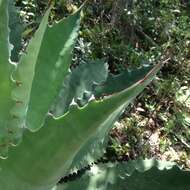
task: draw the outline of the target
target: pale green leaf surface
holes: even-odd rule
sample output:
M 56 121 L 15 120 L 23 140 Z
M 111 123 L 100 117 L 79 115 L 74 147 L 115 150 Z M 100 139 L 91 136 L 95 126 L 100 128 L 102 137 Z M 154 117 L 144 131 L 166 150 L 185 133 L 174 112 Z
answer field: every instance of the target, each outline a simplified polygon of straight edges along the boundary
M 69 67 L 71 62 L 72 54 L 73 47 L 78 34 L 80 18 L 80 8 L 76 13 L 63 20 L 47 30 L 44 37 L 39 54 L 35 70 L 35 75 L 33 80 L 31 92 L 30 99 L 28 107 L 26 123 L 27 127 L 32 130 L 36 130 L 41 127 L 45 119 L 46 115 L 55 99 L 58 95 L 62 85 L 65 77 L 68 72 Z
M 52 108 L 53 113 L 56 117 L 62 115 L 68 111 L 70 105 L 73 100 L 77 103 L 79 103 L 80 106 L 86 104 L 93 93 L 95 86 L 96 86 L 102 83 L 107 80 L 106 79 L 108 74 L 108 67 L 106 63 L 104 63 L 104 60 L 95 60 L 88 63 L 84 63 L 80 65 L 76 68 L 72 70 L 72 72 L 67 75 L 64 81 L 63 87 L 57 99 L 55 104 Z
M 13 74 L 13 78 L 15 79 L 16 83 L 15 82 L 15 87 L 12 92 L 12 96 L 15 101 L 15 106 L 12 108 L 11 113 L 13 119 L 11 120 L 10 125 L 15 127 L 13 128 L 23 128 L 25 124 L 25 120 L 28 104 L 29 103 L 32 84 L 35 71 L 36 64 L 39 54 L 41 48 L 41 44 L 44 38 L 44 34 L 47 28 L 48 23 L 48 19 L 50 10 L 48 10 L 44 16 L 40 25 L 34 36 L 30 41 L 25 53 L 22 55 L 16 70 Z
M 76 190 L 80 189 L 85 190 L 129 190 L 190 190 L 190 172 L 180 170 L 177 166 L 170 162 L 165 161 L 145 160 L 139 160 L 137 161 L 132 161 L 120 163 L 111 163 L 105 164 L 95 165 L 80 178 L 71 182 L 56 186 L 55 190 Z
M 82 161 L 82 158 L 80 154 L 85 148 L 89 149 L 93 144 L 97 143 L 96 139 L 101 140 L 102 136 L 107 133 L 111 127 L 110 122 L 114 121 L 126 106 L 143 90 L 145 86 L 149 84 L 161 66 L 161 64 L 159 64 L 146 75 L 146 77 L 131 86 L 127 89 L 119 93 L 104 99 L 104 100 L 91 102 L 85 107 L 80 109 L 74 106 L 70 108 L 70 111 L 62 117 L 55 119 L 50 116 L 46 120 L 44 126 L 37 132 L 33 134 L 27 130 L 23 138 L 23 142 L 18 147 L 14 148 L 10 151 L 8 159 L 0 163 L 1 168 L 0 173 L 0 183 L 4 190 L 11 190 L 15 189 L 24 190 L 41 190 L 45 189 L 47 190 L 54 186 L 63 175 L 66 174 L 72 163 L 79 166 Z M 9 179 L 13 183 L 9 184 L 5 180 Z M 81 160 L 75 160 L 75 156 L 81 158 Z M 103 134 L 100 138 L 98 137 L 102 132 Z M 24 186 L 19 182 L 23 181 Z M 91 138 L 95 140 L 90 142 Z
M 145 76 L 154 66 L 143 65 L 142 67 L 132 70 L 127 70 L 118 75 L 108 74 L 107 64 L 103 64 L 103 60 L 97 60 L 86 64 L 80 64 L 77 68 L 73 69 L 71 73 L 65 78 L 63 87 L 55 103 L 52 107 L 51 111 L 55 116 L 59 116 L 63 114 L 68 110 L 70 105 L 73 100 L 80 106 L 84 106 L 88 102 L 89 98 L 93 95 L 97 98 L 104 97 L 102 96 L 113 94 L 125 89 Z
M 69 65 L 71 61 L 71 53 L 73 48 L 74 42 L 76 38 L 79 27 L 80 15 L 80 10 L 74 14 L 63 20 L 55 24 L 51 27 L 48 26 L 48 22 L 49 10 L 48 10 L 43 18 L 43 19 L 38 30 L 29 44 L 25 54 L 22 56 L 15 75 L 15 79 L 17 83 L 17 88 L 16 86 L 13 92 L 13 97 L 17 103 L 11 112 L 15 119 L 19 126 L 23 127 L 25 124 L 25 117 L 26 119 L 26 127 L 33 131 L 40 128 L 53 101 L 58 94 L 64 78 L 68 71 Z

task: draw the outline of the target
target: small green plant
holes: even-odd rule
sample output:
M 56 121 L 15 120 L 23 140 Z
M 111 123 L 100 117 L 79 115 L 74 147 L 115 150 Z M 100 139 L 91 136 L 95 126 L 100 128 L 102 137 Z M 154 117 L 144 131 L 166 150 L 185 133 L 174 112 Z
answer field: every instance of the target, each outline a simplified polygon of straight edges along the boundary
M 75 189 L 72 184 L 58 185 L 57 184 L 61 177 L 71 172 L 84 167 L 96 160 L 103 154 L 106 146 L 108 132 L 123 111 L 128 105 L 152 80 L 162 66 L 162 62 L 154 67 L 150 67 L 144 66 L 132 71 L 127 71 L 119 75 L 115 76 L 108 74 L 108 67 L 104 60 L 95 60 L 88 64 L 81 65 L 71 72 L 69 69 L 72 56 L 72 52 L 79 28 L 80 16 L 82 7 L 77 10 L 74 14 L 56 23 L 52 26 L 48 26 L 48 20 L 51 7 L 47 10 L 38 29 L 29 43 L 24 53 L 20 57 L 18 48 L 12 50 L 12 45 L 18 44 L 21 40 L 8 42 L 12 38 L 14 28 L 8 27 L 11 20 L 16 17 L 8 17 L 10 10 L 9 5 L 12 1 L 4 0 L 0 0 L 0 118 L 0 154 L 2 159 L 0 159 L 0 188 L 6 190 L 32 190 Z M 115 188 L 114 184 L 119 184 L 124 178 L 129 179 L 133 184 L 133 178 L 126 176 L 135 175 L 140 175 L 139 171 L 145 171 L 154 166 L 154 169 L 149 172 L 147 176 L 156 179 L 151 181 L 160 188 L 171 186 L 171 179 L 176 182 L 174 187 L 183 190 L 189 189 L 189 172 L 182 171 L 171 163 L 162 163 L 150 160 L 146 161 L 135 161 L 130 164 L 119 164 L 119 167 L 127 170 L 121 170 L 115 164 L 111 167 L 104 165 L 100 176 L 105 175 L 102 188 L 105 189 Z M 85 184 L 81 181 L 75 188 L 88 189 L 97 189 L 98 186 L 93 185 L 94 176 L 91 181 L 85 180 Z M 165 180 L 162 184 L 155 182 L 158 174 L 161 176 L 162 180 L 168 175 L 169 181 Z M 13 51 L 17 53 L 18 63 L 12 62 L 16 60 L 12 58 Z M 168 170 L 160 171 L 164 168 Z M 107 170 L 111 171 L 107 175 Z M 123 189 L 123 185 L 118 188 Z M 151 188 L 151 182 L 148 187 Z

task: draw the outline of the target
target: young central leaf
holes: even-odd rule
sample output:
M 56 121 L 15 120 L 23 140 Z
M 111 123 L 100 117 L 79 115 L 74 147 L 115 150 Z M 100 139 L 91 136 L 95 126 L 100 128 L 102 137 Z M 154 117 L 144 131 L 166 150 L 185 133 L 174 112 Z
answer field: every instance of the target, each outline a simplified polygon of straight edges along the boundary
M 30 98 L 27 115 L 26 124 L 29 129 L 34 130 L 38 129 L 42 125 L 46 115 L 52 103 L 57 96 L 62 85 L 63 80 L 67 73 L 70 65 L 72 56 L 72 52 L 74 45 L 75 39 L 76 39 L 79 27 L 80 15 L 80 9 L 78 12 L 57 24 L 52 27 L 48 28 L 44 36 L 44 40 L 42 42 L 41 47 L 36 65 L 34 78 L 33 80 Z
M 19 85 L 15 88 L 13 92 L 13 96 L 16 101 L 21 103 L 16 105 L 12 110 L 12 114 L 16 115 L 21 121 L 19 125 L 23 125 L 26 124 L 26 127 L 33 131 L 39 129 L 42 125 L 50 106 L 58 94 L 62 84 L 65 76 L 68 72 L 69 67 L 71 60 L 71 56 L 75 40 L 78 32 L 80 19 L 80 8 L 76 13 L 61 21 L 55 24 L 51 27 L 48 26 L 48 20 L 49 12 L 48 10 L 43 19 L 39 28 L 34 37 L 29 44 L 25 55 L 23 55 L 17 69 L 15 76 L 16 80 Z

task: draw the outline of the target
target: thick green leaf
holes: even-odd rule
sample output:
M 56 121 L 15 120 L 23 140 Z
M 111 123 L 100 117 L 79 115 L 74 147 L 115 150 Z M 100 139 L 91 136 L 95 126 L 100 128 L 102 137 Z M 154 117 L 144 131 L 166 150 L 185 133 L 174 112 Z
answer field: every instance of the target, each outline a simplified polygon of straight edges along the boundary
M 12 93 L 13 98 L 15 101 L 15 106 L 11 109 L 11 114 L 13 118 L 10 123 L 10 125 L 14 126 L 14 128 L 23 128 L 25 124 L 25 119 L 28 105 L 30 98 L 31 89 L 35 71 L 36 64 L 41 46 L 41 44 L 43 40 L 45 31 L 46 31 L 48 22 L 48 18 L 50 10 L 48 10 L 44 16 L 38 30 L 36 32 L 34 36 L 31 40 L 27 48 L 26 53 L 22 55 L 16 70 L 13 77 L 14 77 L 16 83 Z
M 1 168 L 0 173 L 0 182 L 4 190 L 9 190 L 18 189 L 22 190 L 35 189 L 39 190 L 43 189 L 47 190 L 54 186 L 62 175 L 66 174 L 68 168 L 70 168 L 72 163 L 78 165 L 83 161 L 89 161 L 85 155 L 81 156 L 81 152 L 86 152 L 97 143 L 97 140 L 104 141 L 104 135 L 107 134 L 112 125 L 111 125 L 118 117 L 126 106 L 150 83 L 154 76 L 160 68 L 161 63 L 154 68 L 141 80 L 131 86 L 127 89 L 119 93 L 104 99 L 104 100 L 91 102 L 85 107 L 80 109 L 75 106 L 71 107 L 69 112 L 60 118 L 55 119 L 51 116 L 46 119 L 45 126 L 41 128 L 38 132 L 31 134 L 31 132 L 27 131 L 24 136 L 23 141 L 18 147 L 10 151 L 8 159 L 0 163 Z M 94 156 L 98 156 L 96 150 L 93 150 Z M 12 183 L 8 184 L 5 179 L 9 179 Z M 23 186 L 21 181 L 23 181 Z M 14 188 L 12 185 L 13 182 Z
M 150 160 L 138 161 L 134 161 L 119 163 L 94 165 L 91 170 L 86 172 L 86 174 L 82 176 L 82 178 L 57 186 L 56 190 L 76 190 L 80 189 L 85 190 L 117 190 L 150 190 L 154 189 L 155 190 L 190 190 L 190 181 L 189 183 L 190 176 L 190 172 L 181 170 L 171 162 Z
M 76 68 L 70 73 L 67 76 L 64 81 L 63 87 L 55 104 L 52 109 L 55 116 L 59 116 L 62 115 L 68 111 L 70 105 L 73 100 L 81 106 L 82 104 L 82 106 L 87 103 L 93 92 L 96 85 L 98 85 L 102 83 L 107 80 L 106 79 L 108 74 L 108 67 L 106 63 L 105 64 L 103 60 L 94 60 L 96 61 L 92 61 L 89 63 L 84 63 L 80 65 Z
M 17 124 L 23 126 L 26 118 L 26 127 L 33 131 L 34 131 L 40 128 L 53 101 L 58 94 L 65 76 L 68 72 L 69 65 L 71 61 L 71 55 L 75 39 L 76 39 L 79 27 L 80 15 L 80 8 L 76 13 L 50 27 L 48 25 L 48 18 L 49 12 L 48 10 L 43 19 L 39 28 L 34 37 L 31 41 L 26 51 L 26 55 L 23 55 L 17 69 L 16 74 L 15 80 L 17 81 L 17 86 L 14 90 L 13 95 L 15 100 L 21 104 L 16 104 L 11 113 L 16 116 L 20 122 Z
M 11 79 L 11 65 L 9 62 L 9 45 L 10 47 L 9 40 L 8 19 L 8 1 L 6 0 L 0 0 L 0 156 L 6 156 L 7 148 L 9 141 L 7 137 L 9 133 L 8 124 L 10 107 L 12 106 L 11 95 L 11 90 L 12 86 Z
M 36 66 L 32 87 L 28 109 L 27 113 L 27 117 L 26 124 L 29 129 L 34 130 L 38 129 L 43 123 L 47 113 L 49 109 L 56 97 L 57 97 L 63 83 L 63 80 L 68 72 L 71 61 L 72 56 L 72 52 L 74 45 L 75 40 L 76 40 L 79 28 L 80 16 L 80 9 L 76 13 L 70 16 L 47 30 L 45 34 L 44 39 L 42 43 Z

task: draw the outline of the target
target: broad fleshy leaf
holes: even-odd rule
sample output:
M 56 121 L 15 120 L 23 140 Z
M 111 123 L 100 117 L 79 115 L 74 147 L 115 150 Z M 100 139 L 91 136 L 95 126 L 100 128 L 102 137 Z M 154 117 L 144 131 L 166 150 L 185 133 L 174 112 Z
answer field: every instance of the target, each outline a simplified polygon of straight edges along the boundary
M 85 190 L 100 190 L 98 189 L 105 190 L 125 190 L 123 189 L 132 190 L 153 190 L 151 189 L 158 190 L 190 190 L 190 181 L 189 183 L 190 175 L 190 171 L 185 171 L 181 170 L 173 163 L 165 161 L 147 160 L 137 160 L 139 161 L 134 161 L 119 163 L 111 163 L 105 164 L 95 165 L 80 178 L 76 180 L 57 186 L 56 190 L 76 190 L 80 189 Z
M 4 190 L 11 190 L 15 189 L 26 190 L 31 189 L 40 190 L 44 189 L 48 190 L 56 184 L 60 177 L 67 173 L 68 169 L 72 167 L 72 164 L 80 167 L 80 163 L 88 163 L 92 160 L 88 159 L 87 155 L 82 155 L 82 153 L 86 153 L 90 150 L 94 158 L 99 154 L 93 148 L 96 143 L 104 141 L 104 137 L 108 132 L 112 126 L 112 123 L 116 120 L 123 110 L 151 81 L 162 65 L 158 64 L 142 79 L 125 90 L 112 96 L 104 98 L 104 100 L 90 102 L 88 105 L 83 108 L 79 108 L 75 106 L 71 107 L 68 113 L 59 118 L 48 117 L 43 127 L 37 132 L 33 134 L 28 131 L 26 131 L 21 144 L 10 151 L 8 159 L 0 163 L 1 168 L 0 173 L 0 183 Z M 7 178 L 15 185 L 5 183 Z
M 13 73 L 13 77 L 15 80 L 15 87 L 12 92 L 12 96 L 15 101 L 15 104 L 11 111 L 12 119 L 9 124 L 15 128 L 23 128 L 25 124 L 25 121 L 27 110 L 28 105 L 30 98 L 31 89 L 35 71 L 36 64 L 41 46 L 41 44 L 43 40 L 45 31 L 46 31 L 48 23 L 48 19 L 50 10 L 48 10 L 44 16 L 39 27 L 34 36 L 30 41 L 28 46 L 26 50 L 26 53 L 22 54 L 21 58 L 17 66 L 17 70 Z
M 72 49 L 73 51 L 75 41 L 77 37 L 79 28 L 80 20 L 80 16 L 81 8 L 77 12 L 55 25 L 51 28 L 48 28 L 45 34 L 44 39 L 42 43 L 35 70 L 35 74 L 32 85 L 32 89 L 31 91 L 27 114 L 26 124 L 29 129 L 34 130 L 39 129 L 42 125 L 49 110 L 56 97 L 57 97 L 63 83 L 64 78 L 68 72 L 72 57 Z M 46 56 L 50 54 L 52 56 Z

